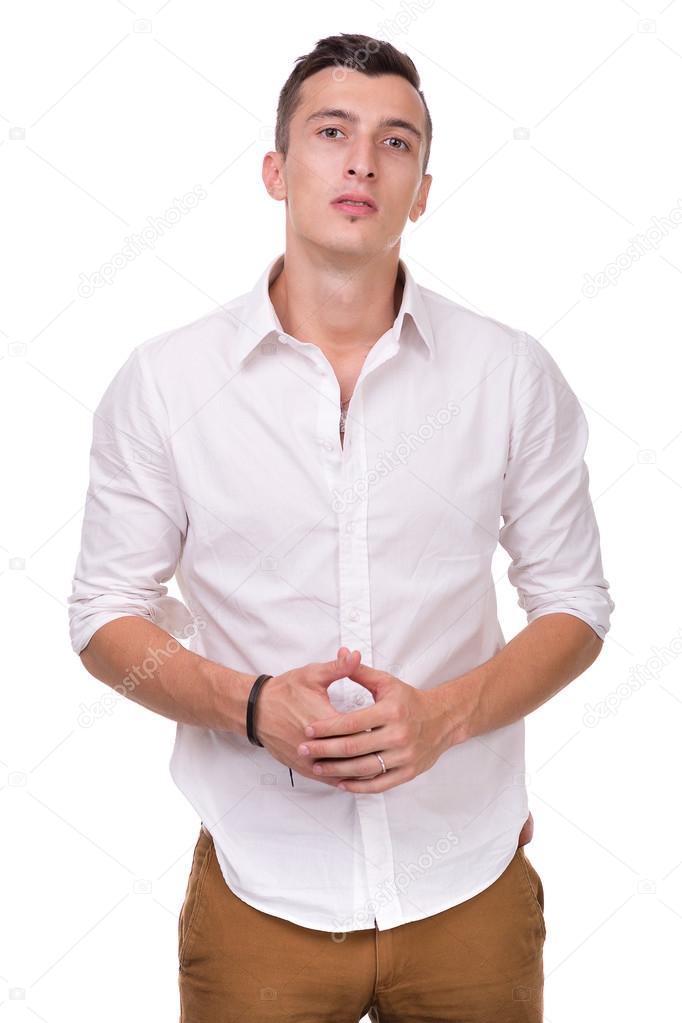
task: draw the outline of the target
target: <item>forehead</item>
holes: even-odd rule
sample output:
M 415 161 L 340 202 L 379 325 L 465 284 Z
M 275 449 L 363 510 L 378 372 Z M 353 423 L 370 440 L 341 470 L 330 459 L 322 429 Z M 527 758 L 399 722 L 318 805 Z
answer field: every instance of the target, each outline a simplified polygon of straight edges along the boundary
M 391 74 L 370 76 L 356 70 L 327 67 L 308 77 L 301 85 L 298 106 L 292 120 L 304 127 L 307 116 L 322 108 L 341 108 L 357 113 L 361 120 L 369 121 L 383 117 L 401 117 L 411 120 L 423 133 L 425 125 L 425 116 L 423 104 L 417 90 L 402 76 Z

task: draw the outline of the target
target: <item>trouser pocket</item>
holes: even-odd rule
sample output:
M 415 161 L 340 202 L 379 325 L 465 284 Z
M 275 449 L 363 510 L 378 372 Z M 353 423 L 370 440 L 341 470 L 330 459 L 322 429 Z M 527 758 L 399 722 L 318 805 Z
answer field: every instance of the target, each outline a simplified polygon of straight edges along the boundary
M 190 951 L 193 937 L 196 932 L 202 908 L 202 894 L 206 877 L 214 851 L 213 841 L 209 832 L 202 825 L 194 852 L 184 900 L 180 913 L 178 923 L 178 953 L 179 963 L 181 967 L 185 964 Z
M 521 861 L 528 884 L 528 891 L 542 926 L 543 937 L 546 937 L 546 924 L 544 912 L 544 890 L 542 881 L 538 872 L 531 862 L 525 851 L 525 846 L 520 846 L 517 853 Z

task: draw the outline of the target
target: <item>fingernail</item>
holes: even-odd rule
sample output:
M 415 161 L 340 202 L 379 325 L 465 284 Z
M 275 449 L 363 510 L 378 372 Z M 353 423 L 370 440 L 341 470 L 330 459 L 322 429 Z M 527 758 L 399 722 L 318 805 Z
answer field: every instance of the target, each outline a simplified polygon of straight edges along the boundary
M 308 746 L 304 745 L 299 746 L 299 754 L 304 755 L 309 755 L 310 752 Z

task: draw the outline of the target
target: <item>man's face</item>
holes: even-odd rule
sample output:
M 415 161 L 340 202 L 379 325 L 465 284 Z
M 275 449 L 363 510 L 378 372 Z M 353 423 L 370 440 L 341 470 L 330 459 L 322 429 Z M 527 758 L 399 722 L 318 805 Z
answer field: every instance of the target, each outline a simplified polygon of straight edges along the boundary
M 287 208 L 287 230 L 327 250 L 346 255 L 370 255 L 387 250 L 398 242 L 408 216 L 415 221 L 425 207 L 432 175 L 421 175 L 425 150 L 425 110 L 417 91 L 402 77 L 395 75 L 368 76 L 356 71 L 345 71 L 338 81 L 339 70 L 330 66 L 305 79 L 301 89 L 301 102 L 290 122 L 288 155 L 284 161 L 281 154 L 269 153 L 264 161 L 264 180 L 272 196 L 285 199 Z M 371 197 L 377 209 L 353 211 L 334 202 L 339 195 L 353 191 Z M 382 119 L 398 119 L 406 124 L 381 125 Z M 417 137 L 407 126 L 412 125 L 423 137 Z

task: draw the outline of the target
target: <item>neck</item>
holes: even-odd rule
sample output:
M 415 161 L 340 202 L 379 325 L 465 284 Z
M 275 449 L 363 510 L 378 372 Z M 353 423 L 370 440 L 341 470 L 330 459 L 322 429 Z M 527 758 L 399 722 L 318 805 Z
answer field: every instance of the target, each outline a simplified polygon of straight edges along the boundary
M 295 247 L 287 247 L 282 270 L 269 289 L 270 298 L 284 330 L 298 340 L 312 342 L 336 356 L 348 355 L 370 348 L 394 323 L 402 301 L 404 279 L 399 267 L 398 249 L 391 250 L 385 255 L 331 264 L 327 253 L 323 256 Z

